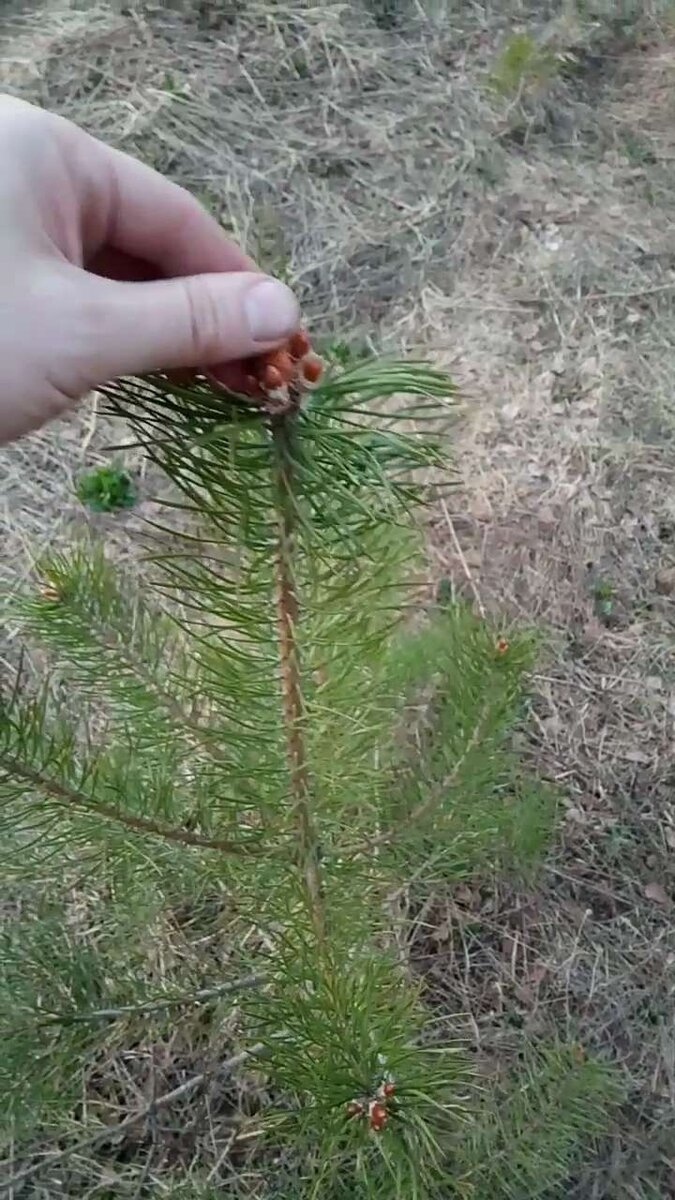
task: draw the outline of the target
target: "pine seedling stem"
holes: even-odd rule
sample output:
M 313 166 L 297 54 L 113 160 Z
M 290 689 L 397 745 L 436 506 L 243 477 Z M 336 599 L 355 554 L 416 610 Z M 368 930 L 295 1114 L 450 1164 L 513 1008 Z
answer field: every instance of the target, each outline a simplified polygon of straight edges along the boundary
M 272 425 L 275 469 L 275 495 L 278 523 L 278 538 L 276 556 L 276 588 L 279 659 L 285 745 L 289 769 L 291 795 L 298 837 L 297 864 L 301 874 L 313 927 L 319 943 L 323 944 L 325 937 L 325 919 L 319 858 L 319 841 L 313 810 L 310 776 L 307 758 L 305 729 L 306 715 L 302 681 L 302 668 L 298 641 L 300 609 L 294 564 L 296 549 L 297 500 L 294 487 L 294 413 L 276 418 Z

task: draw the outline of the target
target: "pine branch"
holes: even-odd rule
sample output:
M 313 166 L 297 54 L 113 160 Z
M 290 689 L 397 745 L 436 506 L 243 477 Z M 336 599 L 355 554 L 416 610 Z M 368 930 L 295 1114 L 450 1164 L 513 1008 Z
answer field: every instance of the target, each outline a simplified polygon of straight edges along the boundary
M 99 547 L 89 544 L 70 555 L 60 555 L 41 563 L 41 571 L 48 584 L 48 594 L 23 598 L 16 603 L 24 630 L 49 645 L 73 671 L 79 687 L 96 696 L 103 694 L 135 712 L 134 726 L 137 731 L 146 727 L 144 704 L 150 700 L 170 722 L 163 735 L 182 739 L 193 750 L 200 751 L 222 765 L 228 761 L 215 741 L 218 733 L 199 724 L 180 700 L 177 685 L 184 691 L 189 664 L 186 647 L 175 639 L 176 628 L 162 612 L 146 608 L 133 581 L 126 579 L 120 584 L 119 569 L 105 559 Z M 178 669 L 174 665 L 168 680 L 160 679 L 158 670 L 179 654 Z
M 104 1126 L 94 1134 L 68 1147 L 49 1152 L 40 1159 L 10 1176 L 4 1181 L 0 1180 L 0 1194 L 12 1194 L 14 1189 L 32 1179 L 48 1166 L 62 1163 L 84 1150 L 91 1150 L 102 1143 L 116 1139 L 140 1122 L 181 1099 L 192 1095 L 215 1078 L 229 1075 L 244 1062 L 264 1054 L 265 1048 L 261 1042 L 223 1061 L 216 1072 L 203 1072 L 192 1077 L 179 1086 L 160 1096 L 119 1123 Z
M 306 716 L 302 685 L 302 672 L 298 645 L 299 623 L 299 606 L 296 581 L 293 568 L 297 502 L 294 491 L 293 454 L 293 416 L 286 416 L 274 422 L 272 430 L 275 458 L 278 539 L 276 561 L 277 605 L 280 675 L 283 702 L 286 746 L 292 796 L 298 834 L 298 865 L 303 878 L 314 928 L 321 943 L 325 938 L 325 922 L 319 859 L 319 840 L 314 820 L 304 730 Z
M 253 856 L 260 853 L 259 847 L 245 846 L 225 839 L 211 839 L 189 831 L 165 826 L 157 822 L 125 812 L 114 806 L 94 801 L 84 793 L 70 788 L 42 774 L 16 759 L 9 756 L 0 756 L 0 767 L 7 775 L 41 792 L 58 805 L 69 810 L 75 809 L 116 822 L 133 832 L 157 837 L 187 846 L 203 848 L 237 856 Z
M 211 732 L 194 721 L 177 700 L 145 669 L 141 663 L 125 653 L 120 644 L 118 636 L 113 638 L 102 631 L 99 634 L 102 645 L 112 647 L 119 655 L 121 661 L 130 674 L 135 675 L 142 684 L 155 698 L 175 724 L 177 733 L 183 736 L 192 749 L 200 750 L 220 764 L 228 761 L 211 739 L 216 736 L 215 731 Z
M 580 1045 L 562 1044 L 526 1048 L 519 1064 L 510 1073 L 494 1079 L 490 1091 L 485 1094 L 465 1137 L 457 1148 L 456 1175 L 466 1194 L 478 1200 L 523 1200 L 538 1200 L 558 1194 L 583 1146 L 593 1142 L 609 1129 L 613 1112 L 623 1098 L 623 1082 L 617 1069 L 609 1064 L 586 1057 Z
M 54 1013 L 42 1016 L 37 1022 L 38 1026 L 57 1024 L 65 1025 L 106 1020 L 115 1020 L 128 1016 L 143 1015 L 185 1005 L 197 1004 L 224 996 L 236 991 L 241 991 L 259 987 L 264 983 L 265 976 L 252 973 L 239 979 L 211 987 L 199 989 L 181 996 L 171 996 L 134 1005 L 132 1004 L 73 1013 Z
M 489 700 L 485 705 L 479 719 L 476 723 L 463 752 L 449 774 L 434 787 L 430 796 L 413 808 L 411 812 L 397 823 L 396 827 L 385 831 L 374 837 L 364 840 L 358 847 L 342 852 L 338 851 L 337 856 L 350 860 L 385 845 L 390 845 L 404 837 L 411 828 L 428 819 L 445 801 L 448 791 L 456 785 L 462 770 L 471 753 L 475 750 L 480 741 L 490 714 L 490 705 Z

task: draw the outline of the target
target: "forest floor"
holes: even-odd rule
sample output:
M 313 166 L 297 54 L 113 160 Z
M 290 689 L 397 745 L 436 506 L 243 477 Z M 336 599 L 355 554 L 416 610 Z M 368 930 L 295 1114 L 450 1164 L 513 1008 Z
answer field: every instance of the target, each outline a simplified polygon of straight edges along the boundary
M 192 188 L 264 264 L 285 268 L 300 293 L 312 330 L 426 354 L 451 369 L 465 405 L 454 438 L 459 487 L 429 531 L 434 571 L 502 619 L 543 629 L 545 648 L 532 685 L 532 712 L 522 749 L 560 789 L 561 819 L 557 841 L 537 882 L 528 889 L 485 878 L 443 898 L 419 933 L 417 951 L 444 1006 L 468 1013 L 475 1044 L 487 1057 L 514 1054 L 523 1035 L 550 1029 L 620 1063 L 628 1095 L 613 1134 L 570 1184 L 568 1196 L 650 1199 L 675 1195 L 675 402 L 675 12 L 670 4 L 497 0 L 462 4 L 354 0 L 349 3 L 66 4 L 64 0 L 1 7 L 0 78 L 3 88 L 53 108 Z M 107 422 L 90 403 L 75 416 L 4 451 L 0 458 L 0 578 L 5 592 L 28 578 L 36 555 L 83 520 L 72 489 L 80 469 L 106 459 Z M 120 543 L 153 502 L 144 497 L 134 515 L 99 520 Z M 534 39 L 513 47 L 514 27 Z

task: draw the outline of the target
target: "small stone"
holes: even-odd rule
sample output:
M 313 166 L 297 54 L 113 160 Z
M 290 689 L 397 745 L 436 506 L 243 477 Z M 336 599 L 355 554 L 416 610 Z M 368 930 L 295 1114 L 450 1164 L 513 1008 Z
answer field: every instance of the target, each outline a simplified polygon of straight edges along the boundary
M 487 498 L 483 496 L 477 496 L 471 504 L 470 511 L 475 520 L 482 522 L 487 522 L 491 520 L 493 515 L 492 508 Z
M 645 885 L 644 892 L 646 898 L 661 905 L 667 905 L 669 902 L 669 897 L 663 886 L 657 881 L 651 881 Z
M 662 595 L 672 595 L 675 591 L 675 567 L 661 568 L 656 574 L 655 579 L 655 587 L 657 592 Z

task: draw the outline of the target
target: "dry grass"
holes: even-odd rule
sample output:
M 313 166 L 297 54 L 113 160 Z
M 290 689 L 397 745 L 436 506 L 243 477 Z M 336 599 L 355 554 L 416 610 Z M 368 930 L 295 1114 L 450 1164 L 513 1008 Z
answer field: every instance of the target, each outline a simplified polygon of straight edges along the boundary
M 541 879 L 526 892 L 484 880 L 442 900 L 419 934 L 419 960 L 434 980 L 438 1005 L 468 1012 L 476 1048 L 498 1065 L 517 1052 L 524 1032 L 559 1030 L 623 1064 L 630 1098 L 607 1153 L 581 1171 L 571 1196 L 649 1199 L 675 1194 L 674 904 L 675 900 L 675 671 L 673 664 L 675 513 L 672 385 L 675 381 L 675 99 L 675 38 L 665 5 L 626 6 L 626 21 L 598 2 L 586 22 L 572 18 L 570 4 L 373 4 L 303 3 L 247 3 L 236 17 L 222 4 L 187 5 L 193 16 L 160 5 L 92 6 L 81 12 L 48 2 L 8 24 L 0 61 L 4 86 L 54 107 L 186 183 L 230 222 L 237 236 L 275 262 L 285 259 L 317 329 L 374 333 L 379 340 L 423 348 L 454 368 L 469 402 L 457 455 L 464 482 L 450 516 L 463 551 L 460 556 L 440 513 L 430 541 L 437 568 L 464 589 L 467 566 L 485 607 L 546 630 L 546 652 L 535 682 L 528 752 L 560 787 L 564 812 L 562 837 Z M 34 550 L 76 521 L 71 481 L 81 462 L 97 461 L 109 432 L 90 410 L 13 448 L 3 455 L 3 577 L 14 580 L 28 569 Z M 514 20 L 572 56 L 566 68 L 535 93 L 497 99 L 487 87 L 487 74 Z

